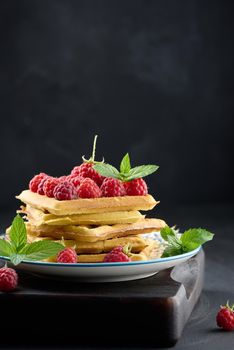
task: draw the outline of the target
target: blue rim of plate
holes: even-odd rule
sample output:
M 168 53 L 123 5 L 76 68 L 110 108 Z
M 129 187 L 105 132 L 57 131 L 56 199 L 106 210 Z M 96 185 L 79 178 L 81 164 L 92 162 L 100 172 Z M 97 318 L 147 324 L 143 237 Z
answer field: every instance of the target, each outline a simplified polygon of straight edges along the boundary
M 107 263 L 102 262 L 98 263 L 65 263 L 49 262 L 35 261 L 23 260 L 21 263 L 29 265 L 47 266 L 60 267 L 103 267 L 124 266 L 145 265 L 167 262 L 169 261 L 183 259 L 183 258 L 192 256 L 196 254 L 200 251 L 201 247 L 200 245 L 199 247 L 194 250 L 187 253 L 182 254 L 170 257 L 160 258 L 145 261 L 141 261 L 119 262 Z M 10 261 L 9 257 L 0 256 L 0 260 L 3 260 Z

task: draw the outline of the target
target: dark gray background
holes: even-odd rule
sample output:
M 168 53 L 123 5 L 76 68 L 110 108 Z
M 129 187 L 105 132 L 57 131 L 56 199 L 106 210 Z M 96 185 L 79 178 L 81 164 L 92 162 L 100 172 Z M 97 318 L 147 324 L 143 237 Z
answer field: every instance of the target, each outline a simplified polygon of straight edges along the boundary
M 233 112 L 234 108 L 233 31 L 233 3 L 229 1 L 118 1 L 52 1 L 13 1 L 0 2 L 0 25 L 1 47 L 0 63 L 1 165 L 0 178 L 1 184 L 0 209 L 16 210 L 17 204 L 13 197 L 27 186 L 29 180 L 35 173 L 43 171 L 53 175 L 68 173 L 73 166 L 80 163 L 82 154 L 90 155 L 94 133 L 99 133 L 97 156 L 117 166 L 123 154 L 129 151 L 134 165 L 153 163 L 160 165 L 158 173 L 147 178 L 150 190 L 161 203 L 161 208 L 182 204 L 233 201 Z

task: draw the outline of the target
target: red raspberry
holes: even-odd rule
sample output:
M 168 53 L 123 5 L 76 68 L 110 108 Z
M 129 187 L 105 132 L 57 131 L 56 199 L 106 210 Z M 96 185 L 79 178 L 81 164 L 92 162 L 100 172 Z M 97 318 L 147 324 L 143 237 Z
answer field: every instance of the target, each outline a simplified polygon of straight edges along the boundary
M 114 247 L 112 250 L 112 252 L 122 252 L 123 248 L 122 246 L 116 246 L 118 247 Z
M 39 183 L 40 185 L 41 180 L 48 176 L 48 175 L 44 173 L 40 173 L 36 175 L 30 180 L 29 184 L 29 188 L 31 191 L 36 193 L 38 189 Z
M 73 184 L 76 188 L 78 188 L 83 180 L 84 180 L 84 178 L 80 176 L 68 175 L 66 178 L 66 180 Z
M 77 197 L 76 189 L 74 186 L 74 185 L 67 181 L 66 181 L 59 183 L 54 189 L 53 196 L 58 200 L 69 200 L 76 199 Z
M 85 162 L 78 166 L 74 167 L 71 173 L 71 175 L 77 175 L 86 178 L 90 178 L 99 186 L 101 186 L 105 178 L 105 177 L 101 175 L 95 170 L 93 168 L 94 163 L 90 162 Z
M 106 178 L 103 182 L 103 183 L 101 187 L 102 195 L 105 197 L 109 197 L 122 196 L 126 195 L 126 193 L 125 188 L 123 182 L 117 179 L 113 178 Z
M 67 176 L 66 175 L 62 175 L 64 176 L 61 176 L 58 178 L 60 182 L 62 182 L 67 180 Z
M 0 290 L 3 291 L 9 291 L 13 290 L 17 287 L 18 281 L 18 276 L 15 270 L 11 268 L 4 267 L 0 269 Z
M 52 197 L 50 198 L 54 197 L 53 193 L 54 189 L 60 182 L 61 181 L 57 178 L 52 177 L 48 177 L 45 181 L 43 185 L 43 189 L 44 193 L 47 197 Z
M 217 325 L 227 331 L 231 331 L 234 330 L 234 310 L 233 312 L 234 304 L 231 308 L 228 303 L 229 302 L 227 302 L 226 306 L 222 306 L 217 315 L 216 318 Z
M 123 252 L 123 248 L 122 246 L 118 246 L 118 247 L 113 248 L 110 252 L 105 255 L 103 262 L 126 262 L 131 261 L 130 257 L 126 254 Z
M 101 197 L 101 191 L 97 184 L 91 179 L 89 178 L 85 178 L 81 183 L 78 189 L 77 193 L 79 198 L 97 198 Z
M 46 181 L 48 178 L 48 176 L 47 176 L 45 177 L 41 180 L 41 181 L 38 186 L 37 193 L 41 195 L 42 195 L 46 194 L 44 192 L 44 185 Z
M 80 176 L 80 166 L 75 166 L 72 170 L 70 174 L 70 175 L 67 176 L 70 177 Z
M 62 263 L 77 263 L 77 256 L 76 251 L 72 248 L 64 248 L 57 256 L 57 262 Z
M 124 183 L 124 184 L 126 191 L 127 195 L 132 196 L 141 196 L 146 195 L 148 194 L 148 190 L 146 182 L 141 178 L 140 178 L 127 182 Z
M 75 174 L 68 174 L 70 175 L 66 175 L 65 178 L 66 181 L 69 181 L 73 178 L 79 176 Z

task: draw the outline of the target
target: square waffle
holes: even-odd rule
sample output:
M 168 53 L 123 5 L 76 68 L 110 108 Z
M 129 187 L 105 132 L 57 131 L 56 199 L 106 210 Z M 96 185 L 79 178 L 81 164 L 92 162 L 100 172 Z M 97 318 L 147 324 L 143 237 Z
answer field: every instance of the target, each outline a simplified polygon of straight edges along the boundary
M 157 219 L 142 219 L 135 223 L 129 224 L 117 224 L 113 225 L 93 226 L 52 226 L 46 225 L 38 226 L 34 226 L 29 223 L 26 223 L 27 233 L 36 236 L 49 236 L 58 239 L 64 238 L 65 239 L 72 239 L 76 241 L 94 242 L 101 241 L 112 238 L 122 237 L 131 235 L 135 235 L 145 233 L 150 233 L 155 231 L 159 231 L 167 225 L 163 220 Z
M 79 214 L 98 213 L 102 213 L 124 211 L 132 211 L 141 210 L 146 211 L 154 208 L 157 203 L 151 195 L 139 196 L 108 197 L 94 198 L 83 198 L 71 200 L 65 200 L 61 201 L 51 198 L 32 192 L 29 190 L 24 190 L 21 194 L 16 197 L 24 203 L 40 210 L 49 212 L 49 213 L 60 216 L 69 215 Z
M 145 217 L 138 211 L 124 211 L 104 213 L 81 214 L 73 215 L 69 215 L 59 216 L 52 214 L 43 212 L 42 210 L 34 208 L 28 205 L 26 207 L 22 206 L 18 212 L 26 215 L 25 217 L 31 224 L 35 226 L 48 225 L 58 226 L 73 225 L 102 225 L 125 224 L 132 223 L 136 222 Z
M 138 253 L 144 249 L 147 245 L 147 240 L 142 237 L 138 236 L 128 236 L 125 237 L 110 239 L 104 241 L 92 242 L 77 242 L 73 240 L 65 240 L 59 241 L 66 247 L 73 247 L 78 254 L 97 254 L 109 252 L 117 246 L 124 246 L 129 243 L 131 247 L 131 252 Z M 27 238 L 29 243 L 37 241 L 46 240 L 51 240 L 51 237 L 37 237 L 29 234 Z

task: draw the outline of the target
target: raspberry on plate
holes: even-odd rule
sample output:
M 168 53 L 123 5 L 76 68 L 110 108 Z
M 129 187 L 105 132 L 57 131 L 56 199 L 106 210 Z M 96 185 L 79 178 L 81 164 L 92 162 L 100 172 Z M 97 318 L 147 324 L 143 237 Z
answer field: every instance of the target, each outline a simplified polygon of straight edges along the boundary
M 89 178 L 85 178 L 81 183 L 77 191 L 77 193 L 79 198 L 97 198 L 101 197 L 101 191 L 97 184 L 91 179 Z
M 128 182 L 125 182 L 124 185 L 125 186 L 126 194 L 130 196 L 141 196 L 146 195 L 148 194 L 148 190 L 146 182 L 141 178 L 137 178 L 137 179 L 132 180 Z
M 104 259 L 103 262 L 126 262 L 131 261 L 131 258 L 124 252 L 124 248 L 122 246 L 118 246 L 118 247 L 113 248 L 110 252 L 106 254 Z
M 53 191 L 54 193 L 54 188 L 60 183 L 60 179 L 58 178 L 52 177 L 48 177 L 45 181 L 43 185 L 43 189 L 44 193 L 47 197 L 52 197 L 50 198 L 54 197 Z
M 64 263 L 77 263 L 77 256 L 76 251 L 72 248 L 64 248 L 57 256 L 57 262 Z
M 53 196 L 58 200 L 69 200 L 76 199 L 77 197 L 77 193 L 75 186 L 71 183 L 67 181 L 66 181 L 59 183 L 54 189 Z
M 221 306 L 221 308 L 217 314 L 216 319 L 217 325 L 221 328 L 227 331 L 231 331 L 234 330 L 234 305 L 231 307 L 230 308 L 228 301 L 227 304 L 225 306 Z
M 38 189 L 39 183 L 40 185 L 41 180 L 48 176 L 48 175 L 44 173 L 40 173 L 36 175 L 30 180 L 29 184 L 29 188 L 31 191 L 36 193 Z
M 122 181 L 114 178 L 106 178 L 103 182 L 102 186 L 101 187 L 102 196 L 107 197 L 123 196 L 127 194 L 126 193 L 124 185 Z
M 5 267 L 1 268 L 0 269 L 0 291 L 10 291 L 14 290 L 17 286 L 18 282 L 18 276 L 15 270 L 11 268 Z

